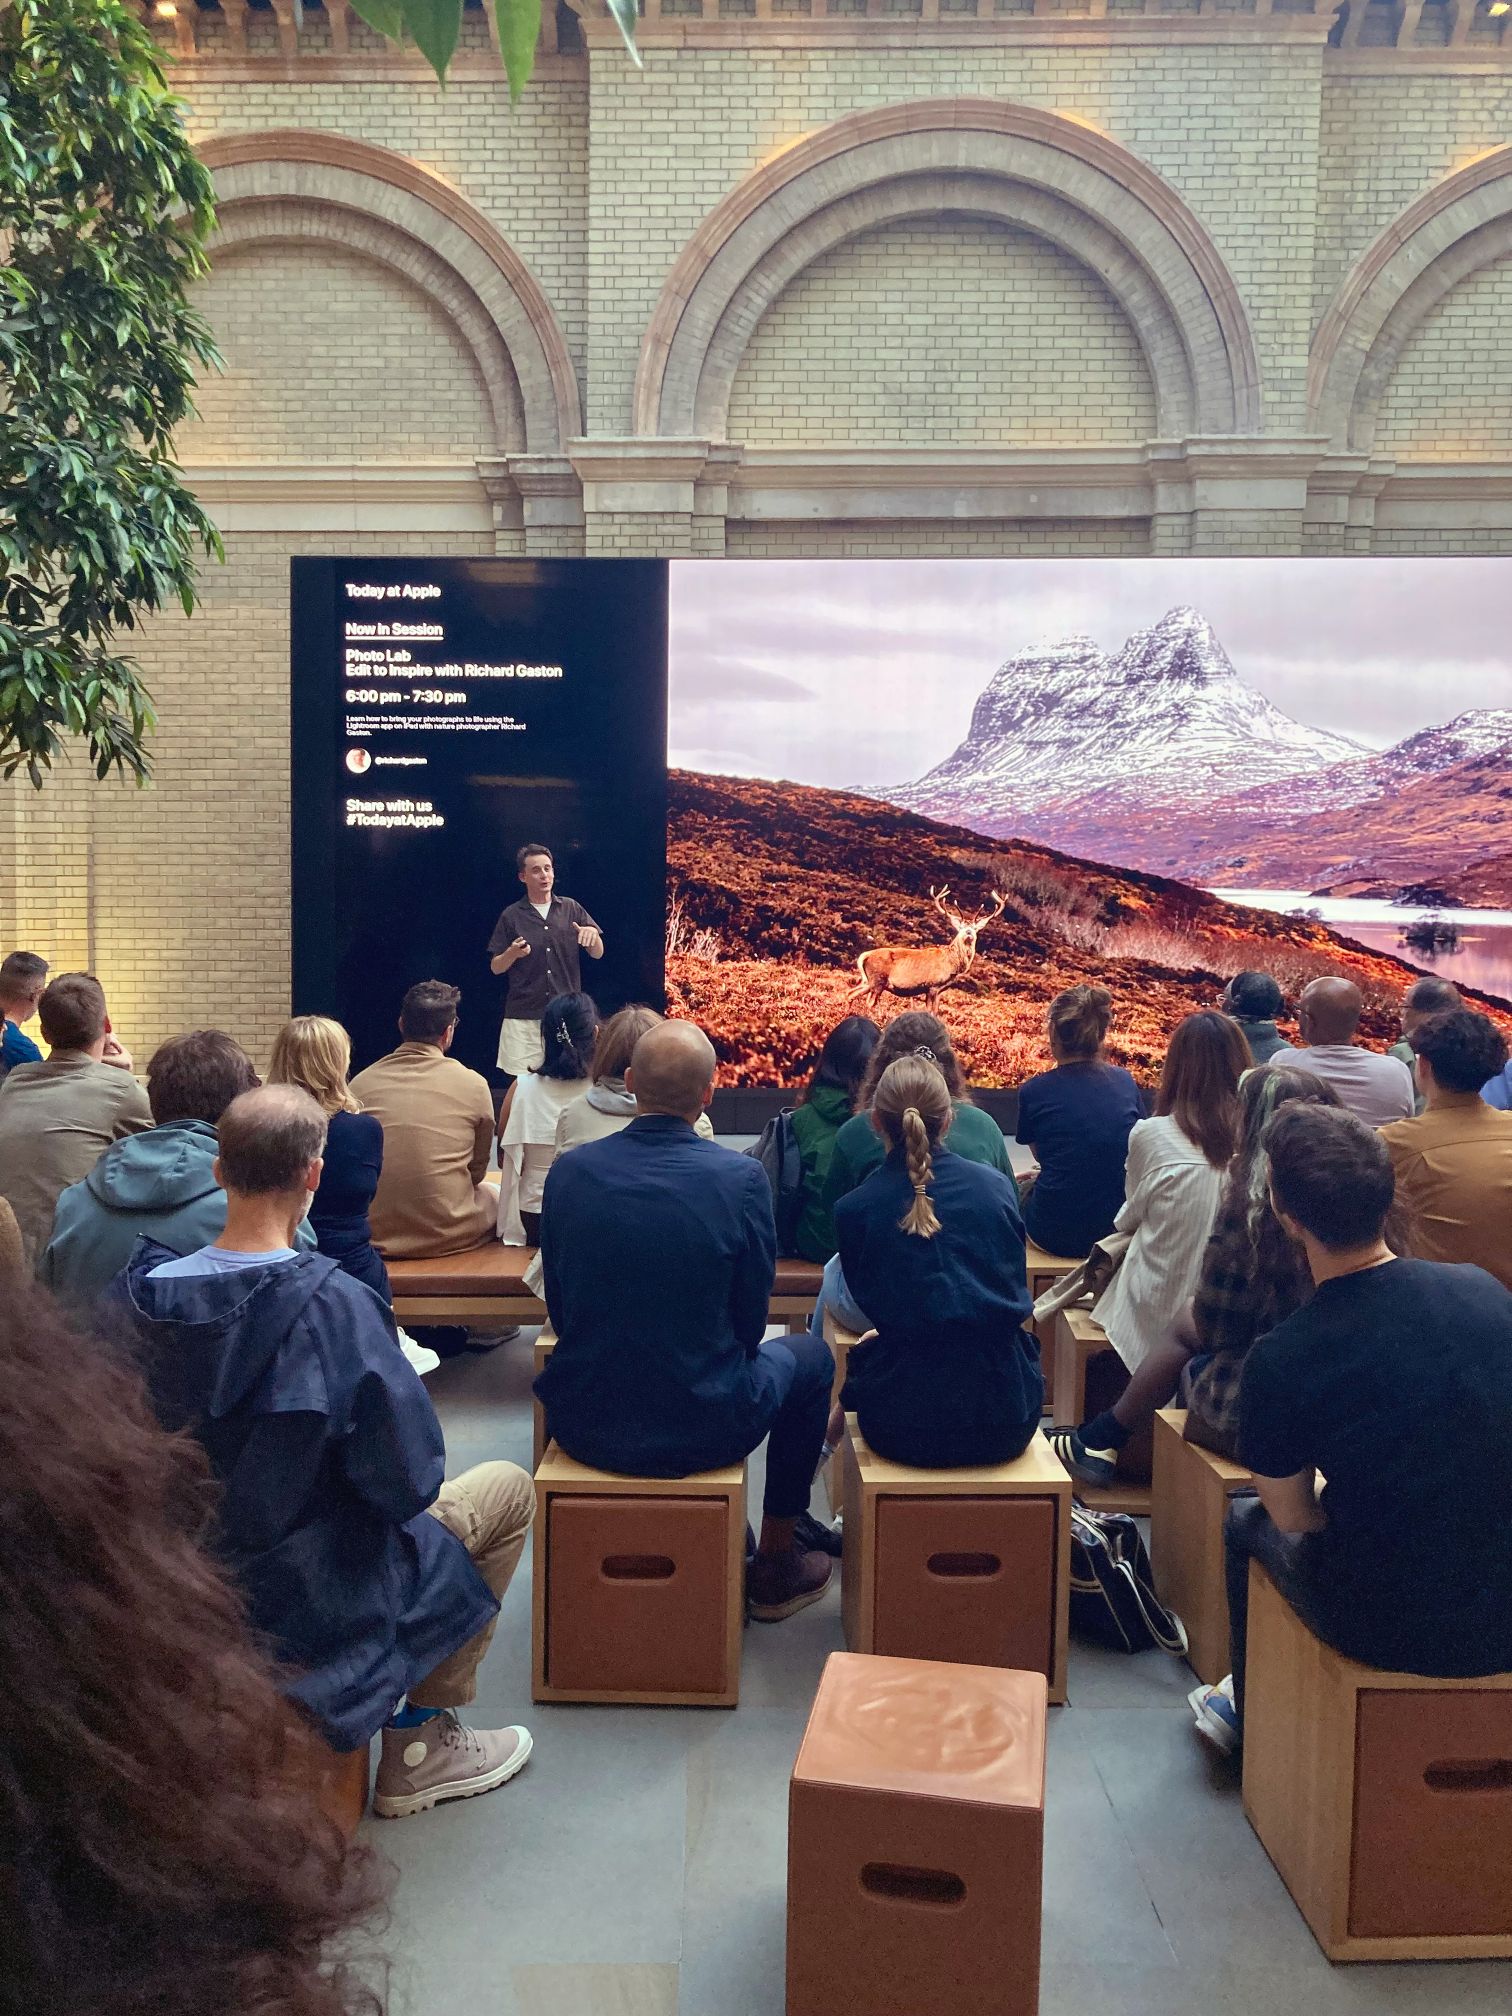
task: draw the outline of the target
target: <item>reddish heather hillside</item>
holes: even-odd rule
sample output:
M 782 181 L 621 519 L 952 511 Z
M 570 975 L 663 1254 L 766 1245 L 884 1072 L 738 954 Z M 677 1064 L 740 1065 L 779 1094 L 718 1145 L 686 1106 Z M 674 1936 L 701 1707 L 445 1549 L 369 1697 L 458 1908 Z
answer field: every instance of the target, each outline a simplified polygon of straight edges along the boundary
M 972 970 L 945 993 L 940 1004 L 975 1083 L 1011 1085 L 1050 1062 L 1043 1041 L 1044 1010 L 1055 993 L 1082 980 L 1108 983 L 1118 1003 L 1110 1054 L 1148 1079 L 1156 1073 L 1174 1023 L 1196 1006 L 1213 1004 L 1227 974 L 1252 966 L 1271 970 L 1290 993 L 1321 972 L 1347 973 L 1367 994 L 1366 1038 L 1382 1046 L 1397 1036 L 1396 1007 L 1412 969 L 1310 922 L 1231 906 L 1176 881 L 1091 863 L 1026 843 L 998 842 L 858 796 L 795 785 L 673 771 L 669 780 L 669 1002 L 710 1030 L 733 1084 L 791 1083 L 811 1060 L 828 1028 L 845 1013 L 869 1010 L 857 993 L 857 957 L 871 946 L 943 944 L 951 934 L 930 902 L 930 889 L 948 883 L 952 902 L 974 913 L 996 887 L 1009 897 L 1002 916 L 984 926 Z M 878 1012 L 883 1018 L 905 1004 L 889 998 Z

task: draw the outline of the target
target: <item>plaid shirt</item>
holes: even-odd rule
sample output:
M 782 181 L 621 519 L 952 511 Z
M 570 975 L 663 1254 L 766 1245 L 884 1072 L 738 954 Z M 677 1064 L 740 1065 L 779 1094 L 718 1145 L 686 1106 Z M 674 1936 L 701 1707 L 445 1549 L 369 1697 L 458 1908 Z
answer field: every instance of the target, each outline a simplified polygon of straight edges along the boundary
M 1237 1436 L 1239 1391 L 1245 1357 L 1251 1345 L 1310 1298 L 1313 1284 L 1301 1249 L 1295 1250 L 1292 1268 L 1275 1280 L 1255 1281 L 1255 1259 L 1244 1202 L 1225 1192 L 1205 1252 L 1192 1308 L 1200 1352 L 1212 1354 L 1189 1378 L 1189 1411 L 1201 1422 L 1203 1442 L 1215 1437 L 1231 1449 Z

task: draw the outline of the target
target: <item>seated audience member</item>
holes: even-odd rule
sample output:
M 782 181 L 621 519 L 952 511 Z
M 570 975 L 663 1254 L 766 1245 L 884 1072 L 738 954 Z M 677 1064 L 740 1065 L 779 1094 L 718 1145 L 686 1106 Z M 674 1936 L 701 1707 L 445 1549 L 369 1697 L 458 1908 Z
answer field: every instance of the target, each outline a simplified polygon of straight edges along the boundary
M 1279 1032 L 1276 1019 L 1283 1010 L 1284 1000 L 1281 988 L 1271 975 L 1263 971 L 1247 970 L 1234 975 L 1227 984 L 1220 1005 L 1221 1009 L 1237 1021 L 1248 1045 L 1253 1063 L 1258 1066 L 1271 1062 L 1280 1053 L 1292 1048 Z
M 853 1115 L 858 1094 L 881 1033 L 876 1023 L 864 1016 L 847 1016 L 829 1033 L 791 1118 L 801 1160 L 800 1208 L 794 1242 L 799 1257 L 822 1264 L 834 1255 L 837 1244 L 832 1210 L 824 1196 L 838 1133 Z
M 1410 1041 L 1412 1030 L 1429 1017 L 1459 1008 L 1463 1005 L 1458 989 L 1453 983 L 1436 975 L 1424 975 L 1409 986 L 1404 993 L 1400 1016 L 1402 1037 L 1389 1047 L 1386 1054 L 1399 1060 L 1412 1072 L 1415 1067 L 1415 1057 Z M 1419 1095 L 1417 1110 L 1422 1111 L 1424 1102 Z
M 883 1072 L 900 1057 L 914 1054 L 938 1065 L 952 1097 L 952 1153 L 993 1167 L 1012 1178 L 1011 1164 L 1002 1131 L 995 1121 L 971 1103 L 948 1031 L 938 1017 L 923 1011 L 909 1011 L 896 1017 L 883 1032 L 869 1062 L 856 1099 L 856 1112 L 836 1134 L 828 1174 L 821 1193 L 822 1205 L 832 1213 L 836 1204 L 885 1161 L 886 1149 L 871 1123 L 870 1106 Z M 870 1327 L 869 1319 L 848 1294 L 837 1254 L 826 1263 L 824 1282 L 810 1324 L 811 1333 L 821 1337 L 826 1313 L 831 1310 L 844 1328 L 860 1331 Z
M 590 1090 L 599 1016 L 591 997 L 579 993 L 556 996 L 548 1002 L 542 1017 L 543 1058 L 539 1065 L 518 1075 L 505 1094 L 499 1124 L 501 1191 L 498 1215 L 499 1237 L 509 1245 L 538 1245 L 541 1201 L 545 1180 L 557 1153 L 557 1128 L 564 1109 Z
M 1412 1073 L 1396 1058 L 1365 1049 L 1354 1040 L 1363 1009 L 1362 995 L 1354 983 L 1332 976 L 1310 982 L 1299 997 L 1298 1016 L 1303 1045 L 1288 1062 L 1311 1071 L 1333 1085 L 1343 1105 L 1373 1128 L 1412 1115 L 1415 1093 Z
M 1512 1670 L 1512 1552 L 1501 1542 L 1512 1526 L 1512 1295 L 1482 1269 L 1395 1257 L 1382 1232 L 1394 1197 L 1391 1161 L 1385 1141 L 1351 1114 L 1295 1104 L 1276 1114 L 1264 1136 L 1274 1209 L 1304 1247 L 1316 1288 L 1310 1300 L 1252 1346 L 1240 1392 L 1239 1459 L 1255 1473 L 1258 1497 L 1236 1496 L 1226 1526 L 1233 1671 L 1229 1680 L 1191 1695 L 1199 1729 L 1225 1751 L 1235 1747 L 1242 1727 L 1249 1561 L 1259 1560 L 1310 1630 L 1347 1657 L 1380 1669 L 1442 1677 L 1472 1677 Z
M 383 1168 L 385 1134 L 376 1116 L 363 1110 L 348 1084 L 351 1055 L 350 1037 L 340 1023 L 322 1016 L 299 1016 L 286 1023 L 275 1039 L 268 1082 L 294 1084 L 309 1093 L 326 1116 L 327 1130 L 320 1185 L 310 1206 L 309 1222 L 318 1250 L 336 1261 L 343 1271 L 371 1288 L 386 1304 L 393 1300 L 386 1268 L 372 1241 L 369 1214 Z
M 638 1037 L 665 1019 L 647 1005 L 632 1004 L 618 1011 L 600 1026 L 594 1049 L 591 1081 L 586 1090 L 568 1103 L 558 1117 L 555 1144 L 557 1153 L 622 1131 L 638 1114 L 638 1105 L 624 1083 Z M 713 1127 L 707 1115 L 700 1113 L 694 1130 L 703 1139 L 713 1139 Z
M 1488 1080 L 1481 1090 L 1481 1098 L 1490 1106 L 1501 1111 L 1512 1110 L 1512 1061 L 1508 1061 L 1499 1074 Z
M 995 1169 L 966 1161 L 948 1150 L 953 1112 L 948 1088 L 936 1065 L 906 1057 L 889 1065 L 876 1089 L 870 1116 L 886 1148 L 886 1162 L 835 1207 L 839 1252 L 846 1281 L 872 1317 L 876 1335 L 850 1349 L 842 1404 L 856 1412 L 862 1434 L 878 1455 L 901 1464 L 943 1468 L 1006 1463 L 1022 1455 L 1039 1426 L 1045 1396 L 1037 1342 L 1023 1329 L 1030 1313 L 1023 1228 L 1015 1183 Z
M 690 1022 L 662 1022 L 639 1038 L 626 1080 L 640 1111 L 624 1131 L 561 1156 L 547 1178 L 542 1221 L 545 1300 L 559 1341 L 536 1385 L 551 1435 L 569 1455 L 591 1466 L 634 1476 L 679 1477 L 741 1461 L 768 1438 L 764 1516 L 759 1547 L 748 1573 L 749 1613 L 762 1622 L 780 1620 L 820 1598 L 832 1574 L 830 1557 L 797 1545 L 794 1527 L 806 1509 L 824 1438 L 834 1367 L 828 1346 L 808 1335 L 763 1342 L 775 1274 L 776 1240 L 769 1184 L 758 1162 L 697 1138 L 692 1125 L 712 1096 L 717 1061 L 706 1035 Z
M 399 1818 L 503 1784 L 523 1766 L 532 1745 L 526 1730 L 468 1731 L 454 1711 L 475 1697 L 476 1676 L 533 1514 L 532 1481 L 513 1463 L 485 1463 L 444 1484 L 444 1444 L 428 1395 L 400 1349 L 391 1312 L 325 1255 L 295 1252 L 293 1236 L 320 1181 L 326 1116 L 302 1088 L 273 1084 L 241 1095 L 221 1117 L 218 1172 L 228 1200 L 225 1230 L 216 1242 L 182 1258 L 145 1241 L 110 1291 L 137 1331 L 150 1396 L 164 1426 L 196 1434 L 224 1491 L 218 1522 L 219 1545 L 245 1593 L 252 1622 L 292 1670 L 287 1691 L 340 1751 L 360 1746 L 383 1726 L 374 1812 Z
M 1132 1376 L 1171 1345 L 1174 1329 L 1194 1291 L 1220 1199 L 1224 1174 L 1239 1138 L 1239 1080 L 1251 1064 L 1249 1050 L 1235 1021 L 1214 1010 L 1191 1014 L 1178 1025 L 1167 1052 L 1153 1118 L 1140 1121 L 1130 1132 L 1125 1195 L 1114 1229 L 1133 1235 L 1123 1260 L 1092 1312 Z M 1100 1487 L 1113 1482 L 1118 1456 L 1134 1431 L 1110 1408 L 1073 1430 L 1060 1430 L 1049 1438 L 1069 1470 L 1082 1482 Z
M 185 1254 L 213 1241 L 225 1227 L 226 1197 L 215 1174 L 218 1120 L 232 1100 L 260 1082 L 250 1058 L 230 1036 L 216 1030 L 200 1030 L 168 1041 L 155 1052 L 147 1069 L 147 1095 L 154 1123 L 149 1130 L 118 1140 L 101 1155 L 86 1177 L 60 1194 L 51 1239 L 37 1267 L 40 1280 L 60 1294 L 91 1302 L 127 1263 L 138 1237 L 147 1237 L 174 1254 Z M 304 1244 L 314 1243 L 302 1227 Z
M 102 1345 L 71 1328 L 49 1296 L 18 1286 L 0 1304 L 0 1689 L 6 1703 L 5 1769 L 0 1775 L 0 1944 L 5 1967 L 4 2007 L 41 2016 L 152 2011 L 154 2016 L 266 2016 L 274 2009 L 310 2016 L 355 2016 L 373 2005 L 350 1937 L 381 1901 L 383 1884 L 369 1849 L 346 1842 L 310 1796 L 325 1762 L 313 1733 L 288 1711 L 267 1655 L 252 1641 L 238 1593 L 200 1544 L 208 1479 L 203 1453 L 191 1440 L 166 1436 L 146 1407 L 140 1379 Z
M 48 962 L 38 954 L 16 950 L 0 962 L 0 1080 L 16 1065 L 42 1061 L 42 1051 L 22 1027 L 36 1015 L 41 995 L 47 983 Z
M 147 1097 L 128 1070 L 112 1068 L 102 1062 L 109 1033 L 103 989 L 93 975 L 72 973 L 59 976 L 44 990 L 39 1005 L 40 1030 L 52 1053 L 44 1062 L 16 1065 L 0 1084 L 0 1193 L 13 1207 L 29 1262 L 34 1266 L 51 1238 L 56 1201 L 66 1187 L 83 1179 L 110 1143 L 154 1124 Z
M 1030 1078 L 1020 1089 L 1016 1139 L 1035 1153 L 1039 1171 L 1024 1201 L 1024 1224 L 1029 1237 L 1047 1253 L 1084 1258 L 1094 1243 L 1111 1232 L 1124 1196 L 1124 1170 L 1129 1134 L 1144 1112 L 1138 1088 L 1128 1071 L 1103 1061 L 1102 1051 L 1111 1018 L 1112 997 L 1104 988 L 1081 985 L 1060 993 L 1051 1004 L 1047 1021 L 1055 1068 Z
M 413 985 L 404 996 L 399 1022 L 401 1045 L 357 1075 L 349 1089 L 364 1111 L 376 1118 L 383 1132 L 383 1164 L 369 1212 L 372 1242 L 387 1259 L 448 1255 L 474 1248 L 496 1234 L 498 1194 L 483 1180 L 491 1159 L 495 1125 L 491 1093 L 483 1077 L 447 1055 L 457 1026 L 460 989 L 430 979 Z
M 1494 1023 L 1483 1014 L 1460 1007 L 1416 1022 L 1410 1037 L 1426 1109 L 1417 1117 L 1393 1123 L 1381 1130 L 1394 1167 L 1398 1197 L 1412 1216 L 1414 1253 L 1429 1261 L 1470 1263 L 1482 1267 L 1512 1290 L 1512 1113 L 1499 1112 L 1482 1100 L 1479 1087 L 1506 1064 L 1509 1047 Z

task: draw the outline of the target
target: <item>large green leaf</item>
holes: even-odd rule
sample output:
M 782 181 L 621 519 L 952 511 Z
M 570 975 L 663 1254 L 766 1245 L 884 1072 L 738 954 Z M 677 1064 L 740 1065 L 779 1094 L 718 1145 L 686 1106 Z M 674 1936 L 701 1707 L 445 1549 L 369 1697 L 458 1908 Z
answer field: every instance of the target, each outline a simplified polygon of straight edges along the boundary
M 349 0 L 355 12 L 379 34 L 393 41 L 402 40 L 405 26 L 402 0 Z
M 542 0 L 494 0 L 499 40 L 509 84 L 511 103 L 518 103 L 533 71 L 542 15 Z
M 637 66 L 641 68 L 642 62 L 636 43 L 636 31 L 638 16 L 638 0 L 605 0 L 609 11 L 619 28 L 628 51 Z
M 405 26 L 422 53 L 443 83 L 459 37 L 462 17 L 462 0 L 402 0 Z

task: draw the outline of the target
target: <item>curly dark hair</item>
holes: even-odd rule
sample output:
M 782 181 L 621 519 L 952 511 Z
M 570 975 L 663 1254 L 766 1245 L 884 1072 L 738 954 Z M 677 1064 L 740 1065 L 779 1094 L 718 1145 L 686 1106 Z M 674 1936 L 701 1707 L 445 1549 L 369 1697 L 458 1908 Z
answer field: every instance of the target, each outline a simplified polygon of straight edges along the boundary
M 1455 1008 L 1430 1015 L 1413 1028 L 1406 1039 L 1415 1055 L 1427 1057 L 1437 1083 L 1446 1091 L 1464 1094 L 1478 1093 L 1488 1081 L 1498 1076 L 1507 1062 L 1508 1046 L 1500 1030 L 1489 1017 L 1477 1011 Z
M 199 1542 L 215 1501 L 206 1461 L 192 1439 L 167 1435 L 151 1416 L 139 1377 L 105 1342 L 74 1327 L 44 1292 L 28 1285 L 0 1301 L 0 1693 L 8 1709 L 0 1772 L 0 2009 L 41 2016 L 355 2016 L 380 2009 L 342 1942 L 380 1907 L 384 1884 L 370 1850 L 350 1845 L 314 1801 L 325 1750 L 281 1698 L 274 1667 L 253 1642 L 236 1592 Z

